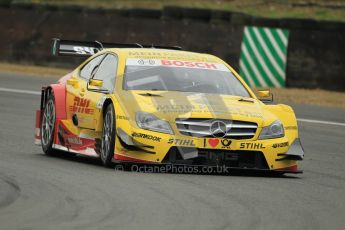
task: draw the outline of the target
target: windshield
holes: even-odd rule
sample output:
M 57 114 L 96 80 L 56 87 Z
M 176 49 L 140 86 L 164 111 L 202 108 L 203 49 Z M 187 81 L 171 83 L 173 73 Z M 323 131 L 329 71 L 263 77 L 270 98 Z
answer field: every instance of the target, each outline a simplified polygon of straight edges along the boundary
M 148 90 L 171 91 L 191 92 L 202 93 L 219 94 L 232 95 L 244 97 L 250 97 L 249 93 L 235 76 L 231 72 L 226 66 L 222 64 L 184 61 L 161 60 L 129 59 L 127 59 L 124 80 L 124 90 Z

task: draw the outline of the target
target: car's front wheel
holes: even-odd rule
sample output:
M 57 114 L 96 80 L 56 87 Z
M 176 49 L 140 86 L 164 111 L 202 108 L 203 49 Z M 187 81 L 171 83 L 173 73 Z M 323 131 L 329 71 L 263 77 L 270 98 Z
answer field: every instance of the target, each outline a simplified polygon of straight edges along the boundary
M 114 108 L 112 104 L 109 104 L 106 109 L 104 115 L 102 139 L 101 148 L 101 152 L 100 157 L 102 162 L 104 166 L 108 167 L 111 165 L 111 161 L 114 155 L 115 143 L 115 115 Z
M 42 148 L 45 154 L 50 155 L 51 155 L 55 152 L 54 151 L 52 147 L 54 138 L 55 124 L 56 117 L 55 112 L 55 108 L 54 97 L 52 93 L 48 98 L 48 99 L 45 105 L 42 117 L 41 124 L 41 140 Z

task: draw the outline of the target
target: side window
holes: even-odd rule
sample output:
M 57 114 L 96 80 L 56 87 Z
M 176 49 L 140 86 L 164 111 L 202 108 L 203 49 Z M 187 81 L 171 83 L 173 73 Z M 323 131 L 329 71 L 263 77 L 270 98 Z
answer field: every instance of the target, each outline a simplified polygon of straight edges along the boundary
M 103 88 L 107 89 L 109 92 L 113 92 L 113 91 L 115 87 L 115 82 L 117 70 L 117 59 L 114 55 L 108 54 L 104 59 L 100 65 L 98 70 L 94 76 L 93 79 L 103 80 Z
M 82 68 L 80 71 L 80 77 L 81 77 L 88 80 L 89 78 L 90 80 L 91 76 L 92 72 L 97 65 L 99 65 L 100 62 L 104 56 L 104 54 L 96 57 L 89 62 L 84 66 Z

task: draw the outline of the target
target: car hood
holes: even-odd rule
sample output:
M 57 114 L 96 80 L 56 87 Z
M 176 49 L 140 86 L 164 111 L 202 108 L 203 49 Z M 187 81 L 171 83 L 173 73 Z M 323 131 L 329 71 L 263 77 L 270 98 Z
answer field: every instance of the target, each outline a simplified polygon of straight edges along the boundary
M 274 121 L 276 117 L 268 111 L 265 111 L 264 106 L 266 106 L 256 99 L 239 97 L 239 96 L 196 93 L 191 93 L 172 91 L 126 91 L 122 96 L 121 101 L 123 102 L 129 116 L 134 117 L 136 112 L 139 111 L 151 113 L 158 117 L 169 121 L 174 122 L 176 118 L 204 118 L 211 119 L 215 118 L 222 119 L 246 121 L 258 123 L 259 128 Z

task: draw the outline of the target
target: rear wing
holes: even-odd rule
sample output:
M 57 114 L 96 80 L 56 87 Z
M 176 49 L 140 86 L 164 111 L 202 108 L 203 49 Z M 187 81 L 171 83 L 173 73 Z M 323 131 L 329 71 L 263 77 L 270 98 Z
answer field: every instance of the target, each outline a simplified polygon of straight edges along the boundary
M 138 43 L 133 44 L 113 43 L 102 43 L 98 41 L 84 41 L 64 40 L 54 38 L 53 40 L 52 55 L 55 56 L 91 56 L 101 50 L 108 48 L 156 48 L 163 49 L 178 50 L 182 50 L 182 48 L 177 46 L 166 46 L 146 45 L 142 45 Z

